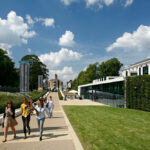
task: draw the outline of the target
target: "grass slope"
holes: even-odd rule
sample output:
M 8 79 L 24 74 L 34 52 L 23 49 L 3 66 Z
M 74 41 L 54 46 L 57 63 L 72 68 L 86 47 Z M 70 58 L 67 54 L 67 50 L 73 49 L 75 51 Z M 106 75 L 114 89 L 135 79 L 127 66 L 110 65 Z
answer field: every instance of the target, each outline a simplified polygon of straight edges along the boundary
M 64 109 L 68 117 L 78 136 L 85 150 L 150 150 L 150 112 L 146 112 L 134 110 L 125 109 L 109 107 L 95 106 L 64 106 Z

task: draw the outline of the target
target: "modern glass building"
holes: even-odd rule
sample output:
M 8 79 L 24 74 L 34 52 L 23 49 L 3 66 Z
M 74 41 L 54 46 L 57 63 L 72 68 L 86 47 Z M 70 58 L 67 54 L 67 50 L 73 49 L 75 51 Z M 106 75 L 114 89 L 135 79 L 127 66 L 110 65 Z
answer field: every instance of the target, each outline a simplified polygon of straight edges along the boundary
M 94 80 L 93 83 L 88 84 L 84 85 L 78 86 L 78 95 L 85 99 L 89 99 L 100 102 L 104 104 L 110 105 L 116 107 L 125 107 L 124 91 L 124 87 L 125 79 L 127 76 L 134 76 L 148 74 L 150 75 L 150 58 L 145 60 L 144 60 L 131 65 L 129 67 L 125 67 L 125 68 L 121 70 L 121 76 L 119 77 L 108 77 L 101 79 Z

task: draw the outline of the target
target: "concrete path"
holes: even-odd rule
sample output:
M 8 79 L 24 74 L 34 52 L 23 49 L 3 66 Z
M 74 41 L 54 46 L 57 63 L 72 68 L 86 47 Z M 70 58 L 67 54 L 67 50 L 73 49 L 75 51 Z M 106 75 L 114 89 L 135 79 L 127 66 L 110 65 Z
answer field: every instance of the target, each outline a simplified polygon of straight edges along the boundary
M 55 100 L 55 106 L 54 110 L 53 117 L 52 119 L 46 118 L 44 125 L 43 140 L 44 141 L 39 142 L 39 131 L 37 127 L 37 124 L 36 119 L 34 115 L 32 115 L 30 124 L 31 130 L 31 134 L 27 139 L 23 139 L 24 137 L 21 117 L 17 117 L 18 125 L 19 126 L 16 126 L 17 135 L 17 139 L 13 140 L 13 136 L 11 131 L 9 131 L 8 135 L 8 139 L 7 143 L 2 143 L 3 137 L 3 130 L 0 126 L 0 150 L 29 150 L 27 149 L 34 150 L 83 150 L 82 146 L 79 141 L 73 129 L 60 104 L 59 103 L 58 97 L 57 93 L 52 93 L 49 95 L 52 95 L 54 100 Z
M 65 101 L 61 100 L 60 103 L 62 105 L 78 105 L 76 106 L 80 105 L 83 106 L 81 105 L 90 106 L 107 106 L 107 105 L 97 102 L 90 100 L 85 99 L 81 100 L 75 99 L 71 100 L 69 99 Z

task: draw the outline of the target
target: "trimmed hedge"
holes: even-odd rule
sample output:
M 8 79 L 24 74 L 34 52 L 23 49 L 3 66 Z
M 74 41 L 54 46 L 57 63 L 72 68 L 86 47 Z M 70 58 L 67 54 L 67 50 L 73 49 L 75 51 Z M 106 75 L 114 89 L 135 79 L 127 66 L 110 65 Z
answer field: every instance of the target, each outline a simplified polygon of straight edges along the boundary
M 20 107 L 21 104 L 24 96 L 21 94 L 19 94 L 15 93 L 17 94 L 7 93 L 2 92 L 1 94 L 0 92 L 0 114 L 4 112 L 5 107 L 8 101 L 12 101 L 13 103 L 13 105 L 15 109 Z M 45 94 L 46 94 L 47 90 L 43 90 L 42 92 L 35 91 L 29 92 L 29 97 L 27 97 L 28 101 L 30 99 L 33 99 L 33 101 L 36 101 L 37 99 Z
M 63 97 L 59 89 L 58 92 L 59 100 L 63 100 Z
M 136 109 L 146 111 L 150 111 L 150 75 L 143 75 L 143 76 L 127 77 L 126 82 L 126 102 L 127 108 Z

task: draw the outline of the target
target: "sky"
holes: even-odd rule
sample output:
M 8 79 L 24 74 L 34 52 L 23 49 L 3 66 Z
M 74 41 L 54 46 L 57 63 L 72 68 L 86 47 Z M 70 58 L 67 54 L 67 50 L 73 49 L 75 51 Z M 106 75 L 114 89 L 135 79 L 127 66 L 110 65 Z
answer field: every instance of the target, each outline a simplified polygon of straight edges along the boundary
M 80 71 L 85 70 L 88 65 L 96 62 L 100 63 L 114 57 L 118 58 L 125 67 L 136 62 L 150 57 L 150 1 L 148 0 L 31 0 L 0 0 L 0 48 L 7 50 L 8 54 L 13 60 L 18 68 L 19 66 L 19 62 L 23 56 L 33 54 L 39 56 L 40 60 L 47 65 L 49 72 L 49 78 L 53 78 L 54 74 L 57 73 L 60 79 L 66 82 L 67 80 L 74 79 Z

